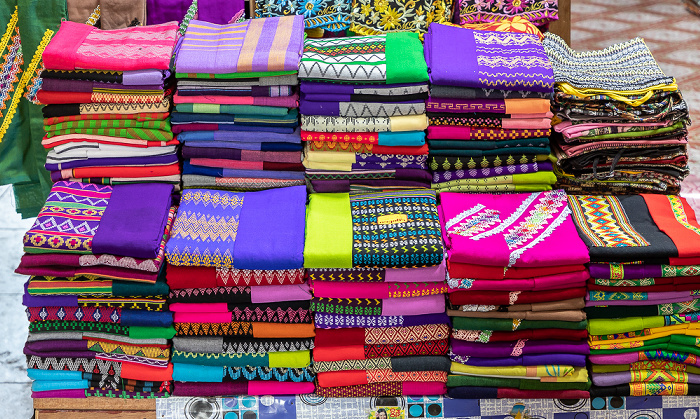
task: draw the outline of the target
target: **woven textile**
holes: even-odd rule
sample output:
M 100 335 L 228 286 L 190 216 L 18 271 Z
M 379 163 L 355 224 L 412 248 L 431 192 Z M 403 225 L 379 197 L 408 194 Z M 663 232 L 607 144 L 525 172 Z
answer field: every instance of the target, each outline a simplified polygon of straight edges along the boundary
M 421 0 L 416 2 L 404 0 L 394 0 L 387 2 L 372 0 L 352 0 L 352 24 L 349 30 L 359 35 L 374 35 L 388 32 L 401 31 L 408 31 L 420 33 L 425 33 L 431 23 L 442 23 L 451 21 L 453 9 L 453 0 Z
M 460 24 L 486 23 L 507 21 L 516 17 L 533 23 L 537 25 L 544 25 L 554 20 L 558 20 L 558 0 L 536 1 L 529 1 L 525 0 L 518 2 L 514 1 L 472 0 L 460 0 L 457 12 Z
M 299 0 L 290 1 L 272 0 L 255 0 L 255 18 L 266 18 L 279 16 L 298 15 L 304 15 L 304 28 L 309 29 L 318 28 L 333 32 L 339 32 L 348 29 L 351 22 L 351 0 L 332 1 L 328 0 L 321 0 L 309 3 Z

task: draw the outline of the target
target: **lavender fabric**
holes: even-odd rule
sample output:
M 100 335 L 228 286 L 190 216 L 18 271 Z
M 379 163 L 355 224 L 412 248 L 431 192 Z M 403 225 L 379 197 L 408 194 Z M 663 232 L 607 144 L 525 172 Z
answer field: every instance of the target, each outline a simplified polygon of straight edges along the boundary
M 463 179 L 477 179 L 497 176 L 538 172 L 539 171 L 552 171 L 552 164 L 549 162 L 537 162 L 533 163 L 495 167 L 454 170 L 434 172 L 432 180 L 435 183 L 439 183 Z
M 496 358 L 525 355 L 557 353 L 582 354 L 584 355 L 590 352 L 589 346 L 587 342 L 583 341 L 537 340 L 510 342 L 483 343 L 477 342 L 469 342 L 453 339 L 451 343 L 452 352 L 456 355 L 490 358 Z
M 325 329 L 348 328 L 356 327 L 363 328 L 402 327 L 407 327 L 434 324 L 450 324 L 450 318 L 444 313 L 439 313 L 422 315 L 400 316 L 381 316 L 359 315 L 350 315 L 323 313 L 315 313 L 314 322 L 316 327 Z
M 251 303 L 255 304 L 281 302 L 292 301 L 302 301 L 311 300 L 311 293 L 308 284 L 299 284 L 295 285 L 272 285 L 261 287 L 251 287 Z
M 343 95 L 362 94 L 364 89 L 371 89 L 394 88 L 427 85 L 424 83 L 409 83 L 385 85 L 352 84 L 343 84 L 303 81 L 300 84 L 301 92 L 315 94 L 339 94 Z
M 297 269 L 303 267 L 303 255 L 305 235 L 306 205 L 306 189 L 303 185 L 284 188 L 274 189 L 246 194 L 240 214 L 238 231 L 236 236 L 233 253 L 237 269 Z
M 178 158 L 177 154 L 170 154 L 170 155 L 139 157 L 125 157 L 103 158 L 97 158 L 69 161 L 61 163 L 45 163 L 46 170 L 53 171 L 81 167 L 93 167 L 124 166 L 134 166 L 166 165 L 178 162 Z
M 506 32 L 479 31 L 436 24 L 431 24 L 428 31 L 425 35 L 424 52 L 431 83 L 437 85 L 456 86 L 478 88 L 490 88 L 502 90 L 530 90 L 540 92 L 551 92 L 554 84 L 554 76 L 551 64 L 540 40 L 536 35 Z M 524 59 L 528 64 L 521 63 Z
M 99 226 L 92 242 L 92 250 L 94 254 L 107 254 L 140 258 L 155 258 L 158 254 L 169 212 L 172 201 L 173 186 L 169 184 L 147 183 L 146 184 L 116 185 L 113 189 L 109 203 L 101 218 Z
M 148 70 L 136 70 L 124 71 L 122 75 L 122 84 L 126 86 L 131 85 L 162 85 L 164 80 L 168 78 L 172 73 L 168 70 L 160 70 L 150 69 Z M 150 21 L 149 24 L 153 24 Z
M 147 5 L 146 9 L 147 13 L 147 24 L 152 25 L 175 21 L 181 22 L 183 19 L 191 3 L 190 1 L 176 0 L 147 0 Z
M 465 365 L 489 367 L 494 366 L 525 366 L 548 365 L 569 365 L 577 367 L 586 367 L 586 355 L 568 354 L 560 354 L 553 353 L 542 355 L 525 355 L 517 357 L 482 358 L 450 354 L 450 360 L 461 363 Z
M 198 19 L 204 21 L 217 24 L 228 24 L 234 16 L 239 12 L 245 10 L 245 4 L 244 0 L 198 0 Z
M 623 278 L 614 278 L 617 279 L 640 279 L 653 277 L 656 278 L 662 277 L 662 267 L 659 265 L 645 265 L 631 264 L 629 265 L 624 265 L 624 274 Z M 610 265 L 602 263 L 591 263 L 589 266 L 591 277 L 603 279 L 612 279 Z

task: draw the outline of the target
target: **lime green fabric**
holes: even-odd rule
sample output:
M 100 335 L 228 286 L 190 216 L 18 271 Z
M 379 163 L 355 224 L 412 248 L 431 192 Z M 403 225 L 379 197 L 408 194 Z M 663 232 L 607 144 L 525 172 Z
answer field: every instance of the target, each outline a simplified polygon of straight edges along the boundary
M 311 362 L 310 350 L 305 350 L 303 351 L 275 352 L 268 352 L 269 366 L 271 368 L 305 368 L 309 366 Z
M 424 58 L 423 47 L 417 33 L 403 32 L 392 32 L 386 34 L 385 54 L 386 58 L 386 84 L 407 83 L 412 83 L 428 81 L 427 65 Z
M 306 235 L 304 255 L 304 268 L 352 268 L 353 239 L 352 222 L 349 194 L 345 193 L 330 194 L 323 193 L 310 195 L 306 219 Z
M 649 328 L 665 327 L 665 316 L 649 316 L 647 317 L 636 317 L 620 318 L 613 321 L 609 319 L 590 319 L 588 322 L 588 330 L 590 335 L 604 335 L 622 333 Z
M 252 78 L 268 77 L 297 74 L 297 71 L 278 71 L 274 72 L 260 72 L 238 73 L 211 74 L 207 73 L 184 73 L 176 72 L 176 78 L 185 78 L 208 79 L 229 79 Z

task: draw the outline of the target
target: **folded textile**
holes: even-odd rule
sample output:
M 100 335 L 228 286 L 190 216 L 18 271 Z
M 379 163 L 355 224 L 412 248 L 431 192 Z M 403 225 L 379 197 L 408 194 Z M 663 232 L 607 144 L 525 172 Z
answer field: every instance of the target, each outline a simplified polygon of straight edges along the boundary
M 118 71 L 108 70 L 87 70 L 83 69 L 67 70 L 63 70 L 43 69 L 40 74 L 41 78 L 45 80 L 77 80 L 94 82 L 111 83 L 121 84 L 125 86 L 144 85 L 162 85 L 165 79 L 170 76 L 170 70 L 147 69 Z
M 311 361 L 310 355 L 310 351 L 306 350 L 298 351 L 272 352 L 254 353 L 250 354 L 242 353 L 220 353 L 216 354 L 208 353 L 190 352 L 173 350 L 172 359 L 173 363 L 191 364 L 213 366 L 240 367 L 251 366 L 258 366 L 274 368 L 305 368 L 309 366 Z
M 410 316 L 424 314 L 431 314 L 444 312 L 445 301 L 443 295 L 428 295 L 430 296 L 395 298 L 380 299 L 338 298 L 333 298 L 313 297 L 311 305 L 311 310 L 317 312 L 341 314 L 369 315 L 378 316 Z
M 57 182 L 53 186 L 46 205 L 32 227 L 24 236 L 25 251 L 32 253 L 48 253 L 61 252 L 83 254 L 109 254 L 139 258 L 153 258 L 157 257 L 163 237 L 171 204 L 172 185 L 162 184 L 147 184 L 104 186 L 74 182 Z M 84 221 L 77 226 L 77 221 Z
M 530 98 L 520 99 L 457 99 L 431 97 L 426 104 L 426 110 L 429 112 L 440 112 L 456 114 L 461 114 L 478 112 L 481 113 L 485 112 L 497 114 L 542 114 L 550 111 L 550 101 L 547 99 L 534 99 Z
M 335 298 L 378 298 L 382 299 L 387 298 L 415 297 L 428 295 L 443 294 L 448 291 L 445 282 L 437 283 L 397 283 L 393 284 L 381 283 L 376 284 L 346 283 L 336 283 L 332 284 L 321 281 L 320 282 L 310 281 L 310 286 L 315 297 Z
M 425 130 L 428 126 L 428 118 L 424 115 L 416 115 L 381 117 L 347 117 L 335 116 L 301 115 L 301 126 L 303 130 L 317 133 L 366 132 L 370 133 L 420 131 Z
M 299 67 L 299 77 L 304 80 L 322 80 L 352 83 L 374 83 L 389 84 L 426 82 L 428 78 L 427 69 L 422 52 L 422 46 L 417 34 L 404 32 L 392 32 L 379 35 L 321 40 L 307 39 L 304 44 L 304 50 Z
M 451 363 L 447 357 L 435 356 L 414 356 L 410 357 L 398 357 L 376 358 L 360 360 L 326 361 L 313 362 L 313 370 L 317 373 L 336 371 L 369 370 L 389 370 L 393 372 L 434 371 L 442 371 L 449 372 Z
M 182 266 L 214 266 L 222 268 L 233 268 L 242 269 L 296 269 L 302 267 L 306 191 L 299 186 L 258 192 L 238 193 L 200 189 L 186 190 L 182 195 L 180 208 L 171 233 L 171 238 L 166 245 L 166 256 L 170 264 Z M 286 209 L 286 216 L 282 218 L 276 217 L 277 210 L 280 206 Z
M 276 179 L 245 177 L 222 177 L 195 175 L 183 175 L 182 180 L 184 188 L 189 189 L 201 188 L 214 189 L 220 189 L 244 191 L 256 191 L 277 188 L 306 185 L 304 179 Z
M 492 398 L 515 399 L 576 399 L 574 400 L 591 398 L 589 391 L 577 390 L 524 390 L 511 388 L 477 387 L 452 387 L 447 390 L 447 395 L 452 398 L 459 399 L 488 399 Z
M 444 324 L 449 323 L 449 319 L 445 313 L 437 313 L 417 315 L 386 316 L 380 315 L 332 314 L 334 313 L 328 313 L 318 312 L 314 314 L 314 322 L 317 330 L 322 329 L 354 328 L 405 327 L 433 324 Z
M 274 368 L 258 366 L 234 367 L 228 367 L 175 363 L 173 369 L 173 379 L 177 381 L 214 383 L 235 382 L 242 382 L 254 380 L 288 382 L 313 382 L 316 377 L 311 367 L 301 368 Z
M 317 380 L 319 387 L 340 387 L 356 385 L 362 385 L 374 383 L 399 382 L 447 382 L 447 372 L 441 371 L 422 371 L 396 372 L 389 370 L 366 370 L 322 372 L 317 374 Z
M 431 324 L 427 325 L 404 327 L 376 328 L 356 328 L 336 329 L 332 330 L 328 329 L 320 329 L 316 331 L 315 344 L 316 348 L 351 345 L 366 344 L 399 344 L 426 341 L 438 340 L 446 338 L 449 333 L 449 326 L 446 324 Z
M 252 396 L 309 394 L 313 393 L 315 387 L 313 383 L 301 383 L 287 382 L 265 381 L 231 382 L 216 383 L 208 382 L 204 383 L 182 382 L 177 381 L 174 385 L 173 396 L 190 397 L 211 397 L 236 394 L 243 394 Z
M 398 268 L 364 268 L 342 269 L 306 269 L 306 274 L 310 280 L 315 281 L 349 282 L 372 283 L 378 282 L 393 283 L 428 282 L 440 282 L 445 280 L 445 262 L 438 265 L 419 268 L 406 269 Z
M 391 396 L 397 396 L 417 394 L 424 395 L 440 395 L 445 394 L 446 388 L 444 382 L 384 382 L 351 386 L 335 387 L 317 387 L 315 393 L 320 396 L 325 397 L 360 397 Z
M 662 382 L 660 383 L 646 382 L 633 382 L 633 383 L 601 387 L 595 385 L 590 388 L 591 397 L 605 397 L 620 396 L 624 397 L 633 396 L 693 396 L 700 395 L 700 385 L 688 383 Z
M 452 85 L 477 88 L 485 87 L 503 90 L 528 90 L 550 92 L 554 84 L 554 76 L 551 65 L 540 40 L 536 35 L 521 33 L 484 31 L 460 28 L 437 24 L 432 24 L 425 36 L 425 58 L 430 70 L 430 82 L 436 85 Z M 457 59 L 449 52 L 456 48 L 464 53 Z
M 360 344 L 328 347 L 320 347 L 316 346 L 314 350 L 314 361 L 341 361 L 351 359 L 357 360 L 398 356 L 435 355 L 445 355 L 448 353 L 449 343 L 447 339 L 444 340 L 422 341 L 399 344 L 368 344 L 364 345 Z
M 435 203 L 435 193 L 431 191 L 419 191 L 411 191 L 367 194 L 314 194 L 310 198 L 307 220 L 306 245 L 304 251 L 304 264 L 306 268 L 398 267 L 415 267 L 439 265 L 443 257 Z M 385 234 L 392 240 L 388 244 L 394 253 L 389 257 L 382 254 L 386 251 L 372 246 Z M 406 240 L 418 239 L 425 240 L 422 253 L 416 253 Z M 399 236 L 397 228 L 405 232 Z
M 270 75 L 292 74 L 298 70 L 303 44 L 303 18 L 296 16 L 279 17 L 247 20 L 241 23 L 232 23 L 223 25 L 197 20 L 191 20 L 185 33 L 175 60 L 176 73 L 227 74 L 235 74 L 239 77 L 258 77 L 263 74 Z
M 393 102 L 389 103 L 365 102 L 308 101 L 302 96 L 299 108 L 301 113 L 305 115 L 331 116 L 340 117 L 392 117 L 414 115 L 420 115 L 425 113 L 425 102 L 422 100 L 417 100 L 406 102 Z
M 81 24 L 68 21 L 63 21 L 59 30 L 43 51 L 42 57 L 45 67 L 52 70 L 67 70 L 86 69 L 120 71 L 153 69 L 158 70 L 169 70 L 170 61 L 175 44 L 178 27 L 176 21 L 157 25 L 131 27 L 109 31 L 103 31 L 87 24 Z
M 189 323 L 174 321 L 174 327 L 178 336 L 251 336 L 255 338 L 308 338 L 314 336 L 314 329 L 313 324 L 295 324 L 252 322 L 233 322 L 230 320 L 213 318 L 213 320 L 221 320 L 216 322 L 199 322 Z M 209 318 L 210 316 L 198 316 Z
M 487 25 L 500 27 L 504 24 L 510 24 L 516 27 L 522 27 L 526 21 L 536 25 L 541 26 L 558 19 L 558 2 L 552 2 L 536 3 L 527 8 L 510 7 L 505 3 L 498 3 L 491 8 L 482 6 L 477 0 L 462 0 L 459 4 L 459 8 L 456 12 L 459 17 L 459 23 L 463 25 L 470 25 L 482 23 Z

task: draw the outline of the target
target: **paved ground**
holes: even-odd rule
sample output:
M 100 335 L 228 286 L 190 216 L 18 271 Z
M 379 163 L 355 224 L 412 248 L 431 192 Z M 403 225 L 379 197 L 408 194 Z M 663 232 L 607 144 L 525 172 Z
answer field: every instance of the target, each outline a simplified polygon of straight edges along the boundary
M 698 212 L 700 208 L 700 70 L 700 18 L 689 14 L 678 0 L 572 0 L 572 48 L 579 50 L 598 49 L 639 36 L 644 38 L 665 72 L 670 76 L 676 77 L 696 124 L 691 129 L 691 162 L 693 174 L 684 182 L 682 194 L 688 198 Z M 12 191 L 7 187 L 0 187 L 0 319 L 0 401 L 0 418 L 31 418 L 31 403 L 29 382 L 25 370 L 25 361 L 22 350 L 27 333 L 27 321 L 21 304 L 22 286 L 27 279 L 13 272 L 21 257 L 22 235 L 31 225 L 32 220 L 22 220 L 14 213 Z

